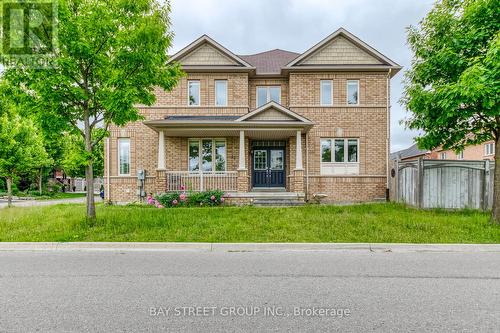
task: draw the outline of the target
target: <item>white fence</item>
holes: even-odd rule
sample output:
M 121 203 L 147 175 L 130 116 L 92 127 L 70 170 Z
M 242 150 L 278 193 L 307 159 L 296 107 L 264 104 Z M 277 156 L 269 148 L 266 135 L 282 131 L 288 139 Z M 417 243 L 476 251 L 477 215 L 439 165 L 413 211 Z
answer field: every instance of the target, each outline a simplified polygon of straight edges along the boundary
M 75 188 L 75 192 L 82 192 L 86 190 L 86 188 L 87 182 L 85 178 L 74 178 L 72 183 Z M 100 190 L 100 186 L 104 184 L 104 179 L 102 178 L 94 178 L 94 192 L 98 194 Z M 72 187 L 70 190 L 73 191 Z
M 237 171 L 201 173 L 203 172 L 176 171 L 171 172 L 166 172 L 166 183 L 167 192 L 178 191 L 183 188 L 187 191 L 201 191 L 212 190 L 233 191 L 237 190 Z
M 488 161 L 466 161 L 432 160 L 420 159 L 416 161 L 394 162 L 394 174 L 392 190 L 395 191 L 394 196 L 395 200 L 419 207 L 424 208 L 470 208 L 487 210 L 492 208 L 493 200 L 493 188 L 494 162 Z

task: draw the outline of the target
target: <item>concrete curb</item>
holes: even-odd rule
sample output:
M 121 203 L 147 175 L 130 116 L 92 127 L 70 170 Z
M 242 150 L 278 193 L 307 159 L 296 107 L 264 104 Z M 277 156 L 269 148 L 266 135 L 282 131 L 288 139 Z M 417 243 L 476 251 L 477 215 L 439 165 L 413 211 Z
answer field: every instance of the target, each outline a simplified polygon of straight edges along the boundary
M 0 251 L 187 251 L 210 252 L 265 252 L 288 251 L 349 251 L 372 252 L 442 252 L 461 253 L 470 252 L 474 253 L 481 252 L 500 252 L 500 244 L 426 244 L 370 243 L 192 243 L 170 242 L 161 243 L 155 242 L 0 242 Z

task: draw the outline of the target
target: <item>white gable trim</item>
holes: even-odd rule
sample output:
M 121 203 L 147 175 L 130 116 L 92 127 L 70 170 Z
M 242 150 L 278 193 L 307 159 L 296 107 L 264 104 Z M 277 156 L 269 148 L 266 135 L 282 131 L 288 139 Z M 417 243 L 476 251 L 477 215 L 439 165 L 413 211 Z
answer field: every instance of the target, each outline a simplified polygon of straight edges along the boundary
M 223 54 L 233 60 L 239 64 L 244 67 L 253 68 L 253 66 L 246 62 L 242 59 L 218 43 L 207 35 L 203 35 L 170 57 L 170 61 L 179 60 L 204 43 L 207 43 L 215 48 Z
M 273 101 L 271 101 L 256 109 L 237 119 L 234 121 L 239 122 L 244 121 L 255 116 L 260 113 L 264 112 L 267 110 L 272 108 L 277 110 L 287 115 L 291 118 L 299 121 L 305 123 L 312 123 L 311 121 L 288 109 L 277 103 Z
M 286 65 L 285 68 L 296 66 L 299 62 L 303 60 L 317 51 L 327 44 L 335 38 L 341 35 L 351 41 L 354 45 L 359 47 L 366 52 L 371 55 L 383 62 L 391 66 L 396 67 L 402 67 L 396 63 L 373 48 L 343 28 L 339 28 L 339 29 L 306 51 Z

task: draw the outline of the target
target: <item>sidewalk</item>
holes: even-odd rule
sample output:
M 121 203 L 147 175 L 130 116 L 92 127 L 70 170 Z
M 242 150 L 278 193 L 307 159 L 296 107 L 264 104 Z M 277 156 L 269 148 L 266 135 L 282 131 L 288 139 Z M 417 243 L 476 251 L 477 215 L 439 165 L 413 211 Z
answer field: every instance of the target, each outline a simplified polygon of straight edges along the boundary
M 77 198 L 56 199 L 40 200 L 12 200 L 12 207 L 25 207 L 42 206 L 46 206 L 59 204 L 82 203 L 86 202 L 86 197 L 81 197 Z M 0 209 L 8 207 L 7 200 L 3 199 L 0 199 Z M 95 203 L 103 201 L 99 196 L 95 196 Z
M 374 244 L 362 243 L 174 243 L 114 242 L 0 242 L 0 251 L 187 251 L 210 252 L 266 252 L 289 251 L 348 251 L 371 252 L 397 252 L 401 253 L 416 252 L 454 252 L 459 253 L 500 252 L 500 244 L 405 244 L 383 243 Z

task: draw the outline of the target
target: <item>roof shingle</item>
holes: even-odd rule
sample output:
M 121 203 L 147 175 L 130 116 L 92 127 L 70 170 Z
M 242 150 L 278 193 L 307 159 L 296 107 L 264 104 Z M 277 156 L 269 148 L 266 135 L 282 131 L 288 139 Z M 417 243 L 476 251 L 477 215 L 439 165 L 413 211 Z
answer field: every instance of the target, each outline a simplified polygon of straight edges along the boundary
M 292 52 L 279 49 L 272 50 L 250 55 L 239 55 L 239 57 L 254 66 L 257 74 L 280 74 L 281 68 L 287 64 L 300 55 L 299 53 Z

